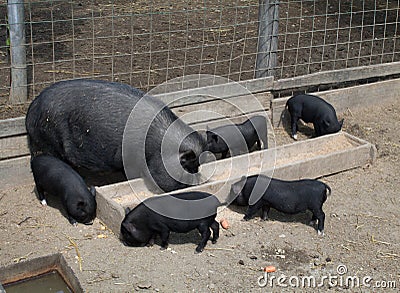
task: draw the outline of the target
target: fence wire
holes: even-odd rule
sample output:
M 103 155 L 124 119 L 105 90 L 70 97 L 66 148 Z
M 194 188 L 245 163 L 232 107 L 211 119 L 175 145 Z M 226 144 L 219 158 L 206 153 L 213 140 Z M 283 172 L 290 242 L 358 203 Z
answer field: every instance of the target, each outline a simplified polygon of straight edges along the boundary
M 30 77 L 31 94 L 35 95 L 45 85 L 63 79 L 85 77 L 92 77 L 128 83 L 141 89 L 146 90 L 169 79 L 184 75 L 204 73 L 224 76 L 236 80 L 252 79 L 253 75 L 257 42 L 257 1 L 186 1 L 182 0 L 166 1 L 87 1 L 26 1 L 26 18 L 28 65 Z M 1 43 L 4 44 L 6 30 L 2 27 Z M 3 45 L 0 49 L 6 55 L 6 49 Z
M 209 74 L 223 76 L 237 81 L 255 78 L 258 38 L 258 0 L 172 0 L 168 1 L 90 0 L 73 1 L 45 0 L 40 1 L 25 1 L 25 20 L 29 99 L 33 98 L 46 86 L 60 80 L 76 78 L 94 78 L 127 83 L 146 91 L 163 82 L 179 76 L 194 74 Z M 293 77 L 321 71 L 400 61 L 398 28 L 399 12 L 399 0 L 336 0 L 292 0 L 268 2 L 279 4 L 279 23 L 277 51 L 277 62 L 272 71 L 276 79 Z M 0 0 L 0 100 L 6 105 L 10 89 L 10 68 L 7 17 L 7 1 Z
M 319 0 L 299 0 L 297 1 L 280 1 L 280 21 L 278 59 L 279 65 L 276 74 L 276 78 L 287 78 L 316 72 L 392 62 L 400 60 L 400 42 L 398 34 L 399 6 L 399 1 L 381 0 L 368 0 L 364 1 L 356 0 L 337 1 Z

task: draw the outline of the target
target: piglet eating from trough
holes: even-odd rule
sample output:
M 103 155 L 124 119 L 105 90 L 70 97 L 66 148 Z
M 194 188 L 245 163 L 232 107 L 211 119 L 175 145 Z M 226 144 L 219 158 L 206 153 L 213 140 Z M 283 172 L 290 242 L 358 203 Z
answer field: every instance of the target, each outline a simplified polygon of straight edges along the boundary
M 286 105 L 291 117 L 291 134 L 294 139 L 297 140 L 297 136 L 298 120 L 301 119 L 307 123 L 313 123 L 316 137 L 324 135 L 335 133 L 341 130 L 343 123 L 343 119 L 339 122 L 336 115 L 336 112 L 333 106 L 321 98 L 313 95 L 303 94 L 292 96 L 287 102 Z
M 324 230 L 324 225 L 325 215 L 322 209 L 323 205 L 331 191 L 330 187 L 326 184 L 317 180 L 307 179 L 292 181 L 286 181 L 272 178 L 262 175 L 254 175 L 247 177 L 243 176 L 240 181 L 236 182 L 231 186 L 230 197 L 235 197 L 234 204 L 240 205 L 249 206 L 244 216 L 244 220 L 249 220 L 256 214 L 258 210 L 262 209 L 262 220 L 267 220 L 270 208 L 273 208 L 281 212 L 289 214 L 295 214 L 309 210 L 312 212 L 312 218 L 310 224 L 313 226 L 318 219 L 318 234 L 323 236 Z
M 66 211 L 70 224 L 77 225 L 77 222 L 87 224 L 91 224 L 96 215 L 96 206 L 97 208 L 95 197 L 96 192 L 94 187 L 88 188 L 80 175 L 68 165 L 60 160 L 51 156 L 45 155 L 41 155 L 34 157 L 31 161 L 31 167 L 39 199 L 43 205 L 47 205 L 47 202 L 44 196 L 44 193 L 59 197 L 61 198 L 61 202 Z
M 226 158 L 229 151 L 233 155 L 248 153 L 253 147 L 255 144 L 257 150 L 268 148 L 267 135 L 267 122 L 265 117 L 261 116 L 254 116 L 240 124 L 234 124 L 226 125 L 207 130 L 207 150 L 215 154 L 222 153 L 222 158 Z
M 207 193 L 194 191 L 168 195 L 156 196 L 147 199 L 142 202 L 132 210 L 126 209 L 127 214 L 121 224 L 121 241 L 128 246 L 153 246 L 156 235 L 160 235 L 162 249 L 167 249 L 170 232 L 186 233 L 197 228 L 201 235 L 201 240 L 196 249 L 197 254 L 202 252 L 211 235 L 210 227 L 213 233 L 212 243 L 215 244 L 219 236 L 219 223 L 215 220 L 217 213 L 217 208 L 222 205 L 218 199 L 214 195 Z

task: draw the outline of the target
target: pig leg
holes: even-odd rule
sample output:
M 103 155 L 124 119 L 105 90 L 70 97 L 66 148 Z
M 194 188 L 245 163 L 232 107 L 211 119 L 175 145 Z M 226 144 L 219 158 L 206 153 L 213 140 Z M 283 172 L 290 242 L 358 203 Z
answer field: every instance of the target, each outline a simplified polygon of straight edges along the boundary
M 314 226 L 316 223 L 317 219 L 313 213 L 312 218 L 309 223 L 310 226 Z
M 211 225 L 211 227 L 210 225 L 213 235 L 212 242 L 214 245 L 217 241 L 219 237 L 219 225 L 217 221 L 214 221 Z
M 168 246 L 168 241 L 170 234 L 170 232 L 168 228 L 164 227 L 160 233 L 161 243 L 161 249 L 163 250 L 167 248 Z
M 323 209 L 319 209 L 319 210 L 313 212 L 314 217 L 318 220 L 318 227 L 317 225 L 318 235 L 324 236 L 324 229 L 325 213 L 321 210 Z
M 261 219 L 265 221 L 266 220 L 268 220 L 268 215 L 270 208 L 268 205 L 264 205 L 262 208 L 262 215 Z
M 291 125 L 292 135 L 293 139 L 297 140 L 297 133 L 298 127 L 297 122 L 298 124 L 299 117 L 295 115 L 291 115 Z
M 152 247 L 154 244 L 156 236 L 156 234 L 153 234 L 146 245 L 148 247 Z
M 206 224 L 202 223 L 198 226 L 198 231 L 199 231 L 202 237 L 201 241 L 197 247 L 196 250 L 197 254 L 198 253 L 202 252 L 205 246 L 211 235 L 211 232 L 209 228 Z
M 44 196 L 44 191 L 42 187 L 38 185 L 36 185 L 36 189 L 38 194 L 38 197 L 42 205 L 45 206 L 47 205 L 47 202 Z
M 229 151 L 229 150 L 225 151 L 221 153 L 222 154 L 221 159 L 225 159 L 226 158 Z
M 321 132 L 320 125 L 317 123 L 312 124 L 314 125 L 315 135 L 316 137 L 321 136 Z
M 68 219 L 71 224 L 76 227 L 78 226 L 78 224 L 76 220 L 72 217 L 69 215 L 68 214 Z

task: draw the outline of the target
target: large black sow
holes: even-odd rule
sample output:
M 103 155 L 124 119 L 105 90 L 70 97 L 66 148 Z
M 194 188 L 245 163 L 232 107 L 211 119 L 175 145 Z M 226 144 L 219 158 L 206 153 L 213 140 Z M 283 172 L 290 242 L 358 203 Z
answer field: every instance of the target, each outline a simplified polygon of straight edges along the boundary
M 133 149 L 133 155 L 129 158 L 132 163 L 130 169 L 136 172 L 134 177 L 142 177 L 149 178 L 164 191 L 169 191 L 186 187 L 191 184 L 182 183 L 179 179 L 186 174 L 194 174 L 198 172 L 199 162 L 199 157 L 206 145 L 204 138 L 178 118 L 166 105 L 156 98 L 148 95 L 128 85 L 97 80 L 86 80 L 80 79 L 58 82 L 43 90 L 34 100 L 29 107 L 26 118 L 26 127 L 28 134 L 31 153 L 34 156 L 38 154 L 48 154 L 60 159 L 77 169 L 82 167 L 94 172 L 109 171 L 123 171 L 122 144 L 124 129 L 131 111 L 140 100 L 142 109 L 135 118 L 136 124 L 130 128 L 130 145 Z M 180 169 L 174 167 L 171 174 L 171 168 L 167 169 L 161 158 L 161 144 L 167 132 L 170 141 L 174 141 L 180 143 L 179 147 L 173 155 L 168 154 L 166 158 L 175 157 Z M 173 124 L 174 131 L 166 131 Z M 144 136 L 146 151 L 143 150 Z M 146 158 L 141 162 L 140 157 Z M 143 165 L 147 164 L 148 169 Z

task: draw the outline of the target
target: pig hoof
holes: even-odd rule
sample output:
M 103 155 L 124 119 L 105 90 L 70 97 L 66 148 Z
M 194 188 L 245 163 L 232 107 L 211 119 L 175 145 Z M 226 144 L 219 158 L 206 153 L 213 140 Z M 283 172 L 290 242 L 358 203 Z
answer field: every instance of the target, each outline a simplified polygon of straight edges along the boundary
M 44 200 L 41 200 L 41 203 L 43 206 L 47 206 L 47 202 L 46 199 L 42 199 Z
M 324 236 L 324 231 L 322 231 L 318 230 L 318 235 L 322 237 Z
M 297 138 L 297 134 L 295 134 L 292 136 L 294 140 L 297 140 L 298 136 Z
M 68 219 L 70 223 L 71 224 L 75 227 L 79 226 L 78 225 L 77 221 L 74 219 L 70 217 L 68 218 L 70 219 Z
M 195 253 L 195 254 L 199 254 L 202 253 L 203 249 L 199 248 L 201 249 L 196 248 Z

